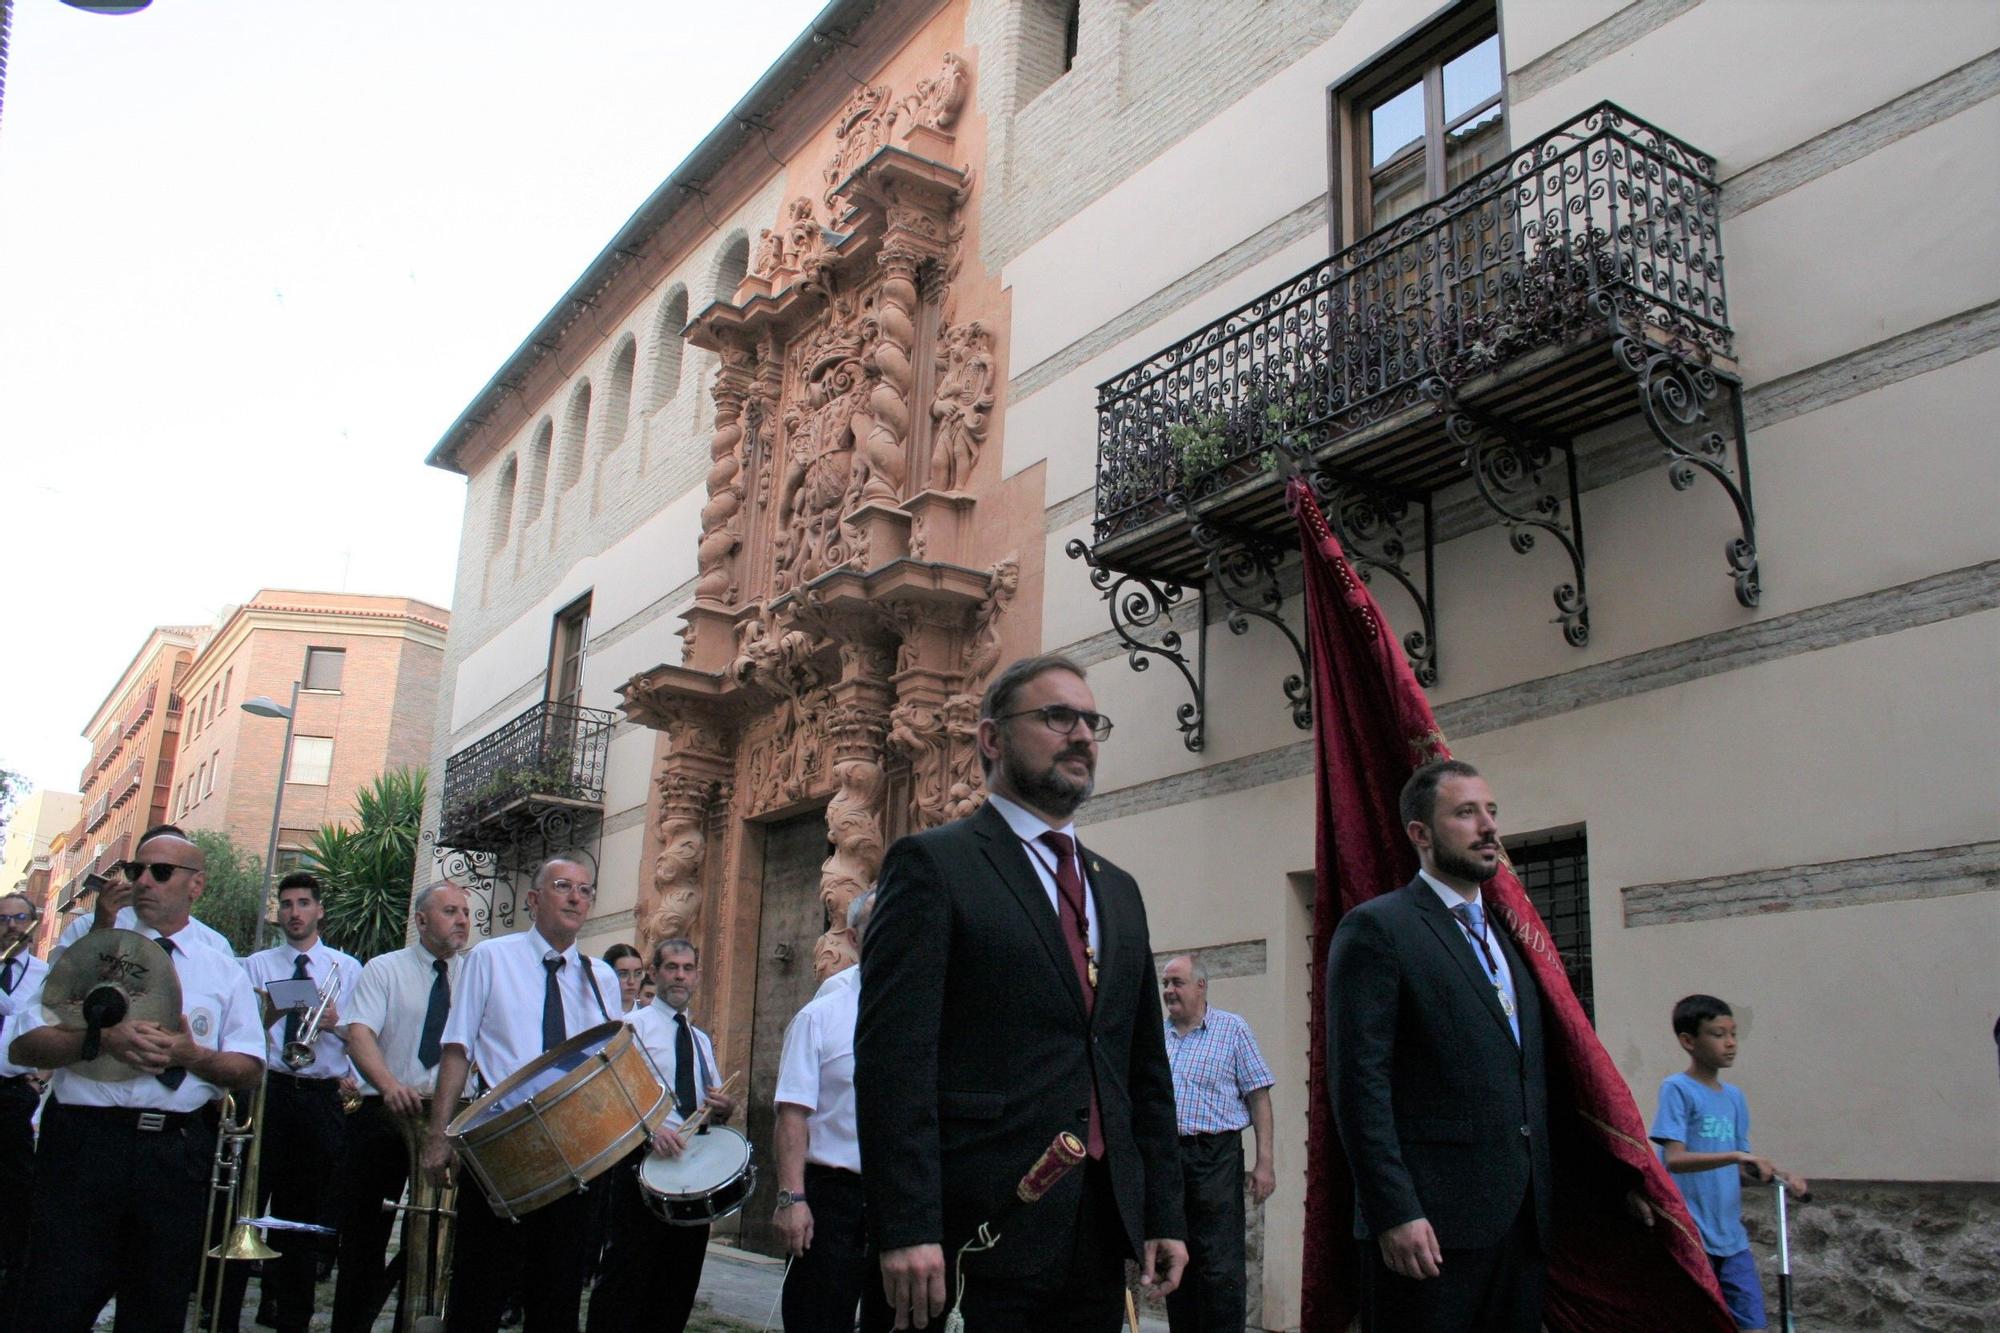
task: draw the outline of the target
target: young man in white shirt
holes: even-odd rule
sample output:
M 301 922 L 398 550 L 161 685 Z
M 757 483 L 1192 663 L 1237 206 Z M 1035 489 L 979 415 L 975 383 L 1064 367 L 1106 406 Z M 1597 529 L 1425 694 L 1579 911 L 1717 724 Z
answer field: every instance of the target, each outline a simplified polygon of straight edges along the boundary
M 454 1150 L 445 1133 L 475 1062 L 487 1086 L 496 1086 L 544 1052 L 599 1024 L 617 1020 L 617 980 L 613 969 L 579 950 L 575 940 L 595 901 L 597 888 L 581 854 L 563 854 L 545 861 L 535 873 L 524 903 L 531 929 L 482 941 L 467 955 L 445 1027 L 423 1164 L 435 1181 L 449 1177 Z M 573 1333 L 578 1324 L 585 1267 L 589 1192 L 573 1193 L 510 1222 L 498 1217 L 475 1182 L 466 1177 L 459 1188 L 452 1279 L 448 1297 L 453 1333 L 492 1333 L 518 1279 L 527 1333 Z
M 173 833 L 143 838 L 130 864 L 140 870 L 131 894 L 140 934 L 160 941 L 177 973 L 183 1003 L 177 1029 L 131 1017 L 101 1031 L 101 1052 L 136 1071 L 129 1079 L 105 1080 L 79 1071 L 86 1032 L 48 1026 L 39 1005 L 19 1014 L 5 1058 L 17 1065 L 55 1070 L 38 1146 L 17 1326 L 43 1333 L 86 1333 L 107 1300 L 117 1297 L 120 1333 L 180 1333 L 194 1286 L 215 1136 L 207 1105 L 225 1091 L 254 1088 L 261 1070 L 257 1003 L 247 978 L 233 958 L 206 947 L 189 930 L 188 909 L 206 885 L 200 848 Z
M 408 1180 L 410 1157 L 402 1121 L 427 1127 L 428 1105 L 442 1054 L 442 1038 L 470 933 L 470 909 L 464 889 L 445 882 L 423 889 L 411 902 L 418 943 L 371 959 L 363 968 L 352 995 L 344 1031 L 351 1060 L 363 1081 L 361 1106 L 349 1119 L 345 1174 L 347 1196 L 341 1228 L 332 1324 L 334 1333 L 362 1333 L 372 1326 L 390 1287 L 383 1263 L 395 1217 L 382 1204 L 399 1198 Z
M 679 1333 L 689 1318 L 704 1261 L 710 1228 L 668 1225 L 643 1206 L 636 1177 L 645 1149 L 636 1151 L 605 1178 L 611 1193 L 609 1243 L 592 1297 L 588 1333 L 611 1333 L 641 1325 L 658 1333 Z M 734 1112 L 736 1100 L 722 1093 L 712 1040 L 691 1022 L 688 1011 L 700 982 L 699 953 L 694 943 L 684 939 L 667 939 L 655 945 L 650 969 L 657 986 L 655 1000 L 626 1018 L 657 1067 L 675 1104 L 648 1149 L 677 1157 L 686 1145 L 677 1128 L 701 1106 L 709 1106 L 709 1123 L 724 1123 Z
M 277 920 L 285 942 L 244 959 L 244 970 L 260 995 L 266 1035 L 267 1087 L 257 1214 L 318 1224 L 346 1138 L 339 1083 L 352 1073 L 345 1042 L 337 1025 L 362 971 L 358 959 L 325 943 L 319 932 L 325 913 L 320 882 L 311 872 L 295 871 L 279 880 Z M 274 1300 L 277 1333 L 305 1333 L 313 1311 L 319 1240 L 313 1232 L 272 1231 L 269 1241 L 282 1257 L 264 1265 L 265 1293 Z M 280 1010 L 270 1003 L 267 990 L 274 982 L 307 981 L 328 1000 L 306 1064 L 294 1065 L 285 1059 L 286 1047 L 302 1038 L 311 1017 L 309 1004 Z M 221 1327 L 234 1330 L 248 1274 L 248 1264 L 224 1263 Z

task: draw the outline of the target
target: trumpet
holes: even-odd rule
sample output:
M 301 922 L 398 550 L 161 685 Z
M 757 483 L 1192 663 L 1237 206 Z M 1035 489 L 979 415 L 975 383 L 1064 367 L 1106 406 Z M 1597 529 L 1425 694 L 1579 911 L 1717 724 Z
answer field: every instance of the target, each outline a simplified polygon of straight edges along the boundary
M 32 925 L 0 949 L 0 970 L 11 963 L 28 947 L 32 940 Z
M 295 1039 L 285 1043 L 282 1050 L 282 1059 L 288 1069 L 295 1071 L 309 1067 L 314 1061 L 313 1046 L 320 1033 L 323 1018 L 334 993 L 340 968 L 339 962 L 335 961 L 318 994 L 317 1001 Z

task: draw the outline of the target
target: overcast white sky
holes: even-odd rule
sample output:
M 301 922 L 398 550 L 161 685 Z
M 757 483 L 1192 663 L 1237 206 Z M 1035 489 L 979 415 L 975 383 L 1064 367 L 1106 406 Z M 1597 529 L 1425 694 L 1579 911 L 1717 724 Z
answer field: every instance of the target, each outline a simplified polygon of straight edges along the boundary
M 7 652 L 0 654 L 0 765 L 69 791 L 89 754 L 79 732 L 154 623 L 204 623 L 264 585 L 399 594 L 450 604 L 464 482 L 422 465 L 424 454 L 617 229 L 821 9 L 820 0 L 168 0 L 130 17 L 93 16 L 52 0 L 17 0 L 0 123 L 0 512 L 5 514 Z

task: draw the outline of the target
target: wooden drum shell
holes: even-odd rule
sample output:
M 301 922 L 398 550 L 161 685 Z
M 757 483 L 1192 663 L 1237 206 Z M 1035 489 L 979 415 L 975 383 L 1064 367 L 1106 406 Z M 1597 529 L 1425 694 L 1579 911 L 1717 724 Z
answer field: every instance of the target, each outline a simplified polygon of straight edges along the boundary
M 535 1058 L 460 1112 L 445 1129 L 463 1164 L 479 1184 L 496 1214 L 511 1220 L 577 1191 L 621 1161 L 663 1122 L 672 1103 L 656 1068 L 630 1027 L 615 1020 L 593 1027 Z M 487 1110 L 525 1084 L 581 1054 L 581 1062 L 519 1104 L 487 1119 Z

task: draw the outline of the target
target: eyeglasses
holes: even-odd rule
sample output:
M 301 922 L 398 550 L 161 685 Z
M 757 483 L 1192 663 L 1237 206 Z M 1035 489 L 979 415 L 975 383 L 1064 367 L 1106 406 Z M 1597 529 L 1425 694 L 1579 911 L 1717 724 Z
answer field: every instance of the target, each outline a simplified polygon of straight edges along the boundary
M 550 880 L 549 887 L 556 892 L 565 896 L 571 896 L 593 902 L 597 894 L 596 885 L 589 883 L 578 883 L 564 879 Z
M 167 882 L 179 871 L 193 871 L 195 867 L 163 862 L 145 863 L 127 860 L 118 868 L 129 882 L 136 884 L 146 873 L 150 872 L 155 882 L 163 884 Z
M 33 912 L 21 912 L 19 913 L 0 913 L 0 924 L 17 925 L 25 924 L 35 919 Z
M 1083 723 L 1098 742 L 1107 739 L 1113 728 L 1112 720 L 1102 714 L 1061 705 L 1046 705 L 1038 708 L 1023 710 L 1001 715 L 999 720 L 1028 716 L 1037 716 L 1052 731 L 1061 736 L 1069 736 L 1079 723 Z

